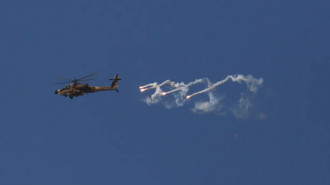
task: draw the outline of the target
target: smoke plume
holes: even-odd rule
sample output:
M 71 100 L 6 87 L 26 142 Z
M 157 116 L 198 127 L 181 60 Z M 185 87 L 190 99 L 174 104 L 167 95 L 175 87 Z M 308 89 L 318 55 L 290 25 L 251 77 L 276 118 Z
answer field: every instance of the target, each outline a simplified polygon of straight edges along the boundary
M 150 90 L 155 89 L 154 93 L 143 100 L 149 105 L 163 103 L 167 109 L 168 108 L 183 106 L 186 102 L 191 101 L 192 97 L 206 93 L 209 100 L 204 102 L 199 101 L 195 102 L 194 108 L 191 110 L 196 113 L 221 112 L 224 106 L 222 103 L 223 97 L 217 97 L 214 93 L 214 89 L 219 86 L 229 81 L 235 82 L 240 84 L 245 83 L 247 88 L 250 93 L 256 93 L 258 89 L 263 83 L 263 78 L 255 78 L 251 75 L 244 76 L 244 75 L 239 74 L 237 75 L 229 75 L 224 79 L 217 82 L 213 83 L 207 78 L 197 79 L 193 81 L 186 84 L 183 82 L 175 82 L 167 80 L 159 84 L 156 82 L 141 86 L 140 87 L 140 93 L 145 92 Z M 241 117 L 249 111 L 253 104 L 248 98 L 241 97 L 238 102 L 237 108 L 232 110 L 233 114 L 238 117 Z M 197 84 L 204 84 L 205 88 L 199 91 L 189 94 L 188 94 L 190 87 Z M 174 98 L 172 101 L 164 100 L 165 96 L 170 95 L 168 94 L 172 94 Z M 170 89 L 169 91 L 165 91 L 160 88 L 165 85 L 168 85 Z

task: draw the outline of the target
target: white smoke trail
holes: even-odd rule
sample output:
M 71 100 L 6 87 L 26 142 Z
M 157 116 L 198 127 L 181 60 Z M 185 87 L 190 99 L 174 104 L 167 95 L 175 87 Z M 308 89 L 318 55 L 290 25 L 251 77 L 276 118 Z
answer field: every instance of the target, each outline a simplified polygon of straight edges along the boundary
M 237 117 L 242 118 L 249 113 L 249 112 L 253 105 L 249 97 L 245 97 L 243 93 L 241 96 L 241 97 L 238 102 L 236 106 L 235 105 L 233 109 L 232 107 L 232 113 Z
M 204 80 L 202 79 L 196 79 L 196 80 L 187 84 L 183 83 L 184 82 L 177 83 L 167 80 L 159 84 L 159 86 L 157 82 L 152 83 L 142 86 L 140 86 L 140 92 L 144 92 L 152 89 L 156 89 L 154 93 L 149 97 L 146 98 L 145 101 L 148 105 L 155 104 L 159 102 L 162 98 L 162 96 L 179 91 L 181 91 L 174 95 L 175 99 L 175 105 L 178 106 L 182 106 L 186 100 L 186 94 L 189 90 L 189 87 L 196 84 L 200 83 Z M 174 88 L 174 89 L 167 92 L 163 92 L 163 91 L 160 87 L 167 84 Z M 168 103 L 166 103 L 166 107 L 173 107 Z
M 191 82 L 190 81 L 187 85 L 182 82 L 180 83 L 175 83 L 171 86 L 176 88 L 172 90 L 167 92 L 163 92 L 162 95 L 166 95 L 174 92 L 182 90 L 196 84 L 200 83 L 204 80 L 206 79 L 196 79 L 195 81 Z
M 142 92 L 152 89 L 163 86 L 164 85 L 168 84 L 172 85 L 173 82 L 169 81 L 171 80 L 167 80 L 158 85 L 158 83 L 156 82 L 152 83 L 142 86 L 139 87 L 141 92 Z
M 161 99 L 161 95 L 162 91 L 159 86 L 154 87 L 156 88 L 155 93 L 151 95 L 152 96 L 146 98 L 146 100 L 145 100 L 148 105 L 154 104 L 158 103 Z
M 209 92 L 208 93 L 209 101 L 202 102 L 200 101 L 196 102 L 194 108 L 192 110 L 193 112 L 201 114 L 211 112 L 220 111 L 222 108 L 222 106 L 220 106 L 220 101 L 224 98 L 217 98 L 213 93 Z
M 263 83 L 263 79 L 261 78 L 258 79 L 253 77 L 252 75 L 245 76 L 240 74 L 236 75 L 229 75 L 224 79 L 213 84 L 209 80 L 208 78 L 197 79 L 192 82 L 186 84 L 182 82 L 178 83 L 173 82 L 169 80 L 167 80 L 159 84 L 156 82 L 145 85 L 140 87 L 140 91 L 143 92 L 153 89 L 156 89 L 154 93 L 149 97 L 146 98 L 145 101 L 148 105 L 155 104 L 161 102 L 164 96 L 173 93 L 174 99 L 175 99 L 173 103 L 163 101 L 164 105 L 168 108 L 183 106 L 185 102 L 187 102 L 191 97 L 208 92 L 209 101 L 205 102 L 196 102 L 194 107 L 191 111 L 198 113 L 202 113 L 213 112 L 220 109 L 222 105 L 220 103 L 222 99 L 215 97 L 211 90 L 225 83 L 230 80 L 233 82 L 241 83 L 242 82 L 246 83 L 248 90 L 253 93 L 256 93 L 258 89 Z M 206 88 L 197 92 L 187 95 L 190 87 L 203 82 L 206 86 Z M 170 88 L 174 89 L 165 92 L 160 88 L 165 85 L 170 85 Z M 246 108 L 247 109 L 252 106 L 252 102 L 251 105 Z M 247 112 L 246 110 L 241 112 Z
M 258 86 L 262 85 L 263 81 L 263 79 L 262 78 L 258 79 L 254 78 L 250 75 L 246 76 L 246 77 L 242 75 L 228 75 L 226 78 L 214 84 L 203 90 L 199 91 L 187 96 L 187 98 L 190 98 L 197 95 L 211 90 L 218 86 L 222 85 L 223 84 L 229 80 L 231 79 L 234 82 L 239 82 L 239 83 L 243 81 L 246 82 L 246 83 L 248 87 L 251 92 L 257 92 Z

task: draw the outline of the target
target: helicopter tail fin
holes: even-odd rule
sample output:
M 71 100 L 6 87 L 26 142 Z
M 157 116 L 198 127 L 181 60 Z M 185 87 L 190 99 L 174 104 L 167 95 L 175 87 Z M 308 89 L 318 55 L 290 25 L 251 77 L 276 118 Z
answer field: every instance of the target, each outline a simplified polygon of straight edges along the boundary
M 111 88 L 114 89 L 116 89 L 118 93 L 117 87 L 118 88 L 117 84 L 119 80 L 121 80 L 120 76 L 118 74 L 112 79 L 108 79 L 111 80 L 112 80 Z

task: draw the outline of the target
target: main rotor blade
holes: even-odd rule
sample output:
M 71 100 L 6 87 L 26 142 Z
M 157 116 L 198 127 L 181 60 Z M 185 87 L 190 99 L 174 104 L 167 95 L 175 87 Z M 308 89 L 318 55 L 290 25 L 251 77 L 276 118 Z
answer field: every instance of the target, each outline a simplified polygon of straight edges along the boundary
M 95 72 L 97 73 L 93 73 L 89 75 L 85 76 L 81 78 L 79 78 L 79 80 L 83 80 L 84 79 L 92 76 L 100 72 Z
M 67 84 L 72 82 L 70 81 L 66 82 L 54 83 L 54 85 L 61 84 Z
M 84 81 L 93 81 L 95 79 L 81 79 L 83 80 L 78 80 L 79 82 Z
M 61 77 L 57 77 L 55 78 L 66 80 L 71 81 L 71 79 Z

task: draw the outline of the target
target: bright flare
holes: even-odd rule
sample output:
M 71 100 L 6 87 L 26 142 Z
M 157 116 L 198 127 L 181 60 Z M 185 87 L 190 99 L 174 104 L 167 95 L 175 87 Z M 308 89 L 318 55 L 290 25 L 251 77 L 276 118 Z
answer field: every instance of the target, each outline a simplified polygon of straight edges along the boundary
M 168 93 L 164 92 L 160 94 L 162 95 L 163 96 L 164 96 Z

